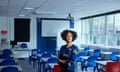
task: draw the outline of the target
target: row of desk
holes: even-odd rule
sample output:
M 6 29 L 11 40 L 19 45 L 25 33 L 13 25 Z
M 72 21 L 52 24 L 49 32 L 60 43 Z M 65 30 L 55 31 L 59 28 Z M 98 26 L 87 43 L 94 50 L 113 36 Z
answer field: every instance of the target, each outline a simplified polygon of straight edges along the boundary
M 5 66 L 0 65 L 0 71 L 1 72 L 2 69 L 5 68 L 9 67 L 13 67 L 17 68 L 19 72 L 22 72 L 23 71 L 22 68 L 18 63 L 19 61 L 18 62 L 18 57 L 15 56 L 17 55 L 13 53 L 13 54 L 9 56 L 13 58 L 12 59 L 18 64 L 16 65 L 3 65 Z M 5 60 L 7 59 L 0 59 L 0 63 L 1 63 Z M 3 50 L 0 50 L 0 54 L 2 54 L 2 51 L 5 49 L 1 49 Z M 12 49 L 11 51 L 13 52 Z M 20 55 L 19 54 L 19 56 L 20 56 Z

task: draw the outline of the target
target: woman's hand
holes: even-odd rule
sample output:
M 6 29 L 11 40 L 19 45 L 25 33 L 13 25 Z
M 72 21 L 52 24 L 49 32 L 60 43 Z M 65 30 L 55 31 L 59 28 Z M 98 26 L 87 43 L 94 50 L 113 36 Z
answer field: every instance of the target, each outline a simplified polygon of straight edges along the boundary
M 61 63 L 65 64 L 66 62 L 66 60 L 58 59 L 60 63 Z

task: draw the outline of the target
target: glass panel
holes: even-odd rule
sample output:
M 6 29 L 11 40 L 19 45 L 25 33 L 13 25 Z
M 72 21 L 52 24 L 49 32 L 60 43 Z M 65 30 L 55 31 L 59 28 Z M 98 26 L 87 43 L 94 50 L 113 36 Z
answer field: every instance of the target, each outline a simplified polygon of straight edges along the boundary
M 119 46 L 120 46 L 120 33 L 117 33 L 117 38 L 116 36 L 117 41 L 116 39 L 116 45 Z
M 103 17 L 99 17 L 99 22 L 100 28 L 99 31 L 100 29 L 100 34 L 104 34 L 105 32 L 105 16 L 101 16 Z
M 98 18 L 93 18 L 93 32 L 92 30 L 93 34 L 99 33 L 98 32 L 98 27 L 99 29 L 98 22 Z
M 120 46 L 120 14 L 116 14 L 115 17 L 115 28 L 116 38 L 115 42 L 116 40 L 116 44 L 114 44 Z
M 120 14 L 116 14 L 115 17 L 115 29 L 116 33 L 118 31 L 120 31 Z
M 97 44 L 97 40 L 99 38 L 95 35 L 93 35 L 93 44 Z
M 115 42 L 115 35 L 111 34 L 109 35 L 107 35 L 107 45 L 113 46 Z
M 83 20 L 83 32 L 84 34 L 88 34 L 91 33 L 92 29 L 92 26 L 91 19 L 85 19 L 87 20 Z
M 113 34 L 114 32 L 114 15 L 111 15 L 107 16 L 107 34 Z
M 99 44 L 104 45 L 105 45 L 106 41 L 106 39 L 105 35 L 100 35 L 100 40 Z

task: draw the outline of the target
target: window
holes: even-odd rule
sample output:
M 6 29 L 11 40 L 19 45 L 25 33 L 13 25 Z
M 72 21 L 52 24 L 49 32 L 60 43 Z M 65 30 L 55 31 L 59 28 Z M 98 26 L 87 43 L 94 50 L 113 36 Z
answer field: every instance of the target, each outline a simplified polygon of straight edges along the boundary
M 105 16 L 101 16 L 100 18 L 99 16 L 99 30 L 100 34 L 105 34 Z
M 120 14 L 116 14 L 115 17 L 115 34 L 116 32 L 115 36 L 116 35 L 115 39 L 116 43 L 115 41 L 116 44 L 114 44 L 120 46 Z
M 106 45 L 111 46 L 118 45 L 116 46 L 120 45 L 120 14 L 113 14 L 111 15 L 107 15 L 96 17 L 85 19 L 82 20 L 82 26 L 83 24 L 82 32 L 83 30 L 82 36 L 81 36 L 84 42 L 84 43 L 89 44 L 95 44 Z
M 111 15 L 107 16 L 107 34 L 113 34 L 114 32 L 114 15 Z

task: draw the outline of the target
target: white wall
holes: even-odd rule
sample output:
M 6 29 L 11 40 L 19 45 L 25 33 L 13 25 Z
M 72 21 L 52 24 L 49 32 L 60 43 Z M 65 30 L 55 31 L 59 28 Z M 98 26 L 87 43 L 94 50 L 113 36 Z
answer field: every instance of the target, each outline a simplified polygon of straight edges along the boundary
M 10 18 L 6 17 L 0 17 L 0 31 L 3 29 L 7 29 L 8 30 L 8 34 L 7 39 L 8 37 L 8 41 L 13 40 L 14 40 L 14 17 L 8 17 Z M 36 30 L 37 30 L 36 26 L 37 26 L 36 22 L 36 18 L 34 17 L 29 18 L 31 19 L 30 30 L 30 42 L 28 42 L 28 47 L 31 49 L 36 48 Z M 0 37 L 1 39 L 1 35 L 0 33 Z M 20 33 L 20 35 L 21 35 L 21 34 Z M 18 44 L 19 44 L 19 43 L 18 42 Z

